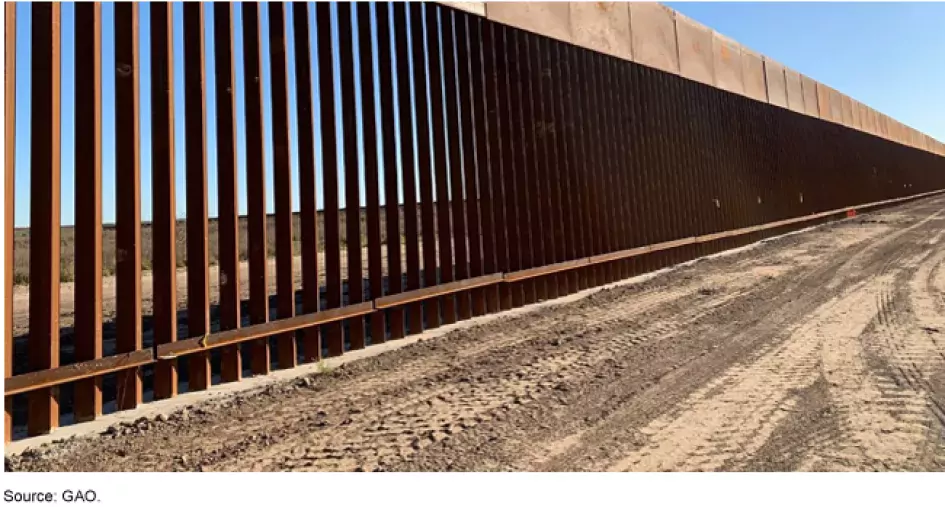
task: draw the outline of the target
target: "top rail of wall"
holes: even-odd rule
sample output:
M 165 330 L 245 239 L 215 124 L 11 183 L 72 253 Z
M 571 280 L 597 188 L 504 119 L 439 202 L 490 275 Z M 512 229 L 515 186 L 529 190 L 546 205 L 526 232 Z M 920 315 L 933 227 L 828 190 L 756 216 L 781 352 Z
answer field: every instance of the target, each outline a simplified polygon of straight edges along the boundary
M 491 2 L 443 1 L 439 3 L 480 15 L 492 20 L 668 72 L 757 100 L 836 123 L 911 147 L 945 156 L 945 144 L 766 56 L 762 55 L 659 3 L 633 2 Z

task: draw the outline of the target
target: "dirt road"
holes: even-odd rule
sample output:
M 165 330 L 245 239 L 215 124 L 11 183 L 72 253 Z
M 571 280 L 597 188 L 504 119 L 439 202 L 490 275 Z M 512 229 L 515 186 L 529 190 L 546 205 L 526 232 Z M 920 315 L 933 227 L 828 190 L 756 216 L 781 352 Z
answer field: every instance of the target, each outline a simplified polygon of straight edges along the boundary
M 568 303 L 542 305 L 529 312 L 473 326 L 325 373 L 221 401 L 199 405 L 173 415 L 8 458 L 7 467 L 17 470 L 584 470 L 945 470 L 945 198 L 933 198 L 770 241 L 747 251 L 695 263 L 638 283 L 620 285 Z

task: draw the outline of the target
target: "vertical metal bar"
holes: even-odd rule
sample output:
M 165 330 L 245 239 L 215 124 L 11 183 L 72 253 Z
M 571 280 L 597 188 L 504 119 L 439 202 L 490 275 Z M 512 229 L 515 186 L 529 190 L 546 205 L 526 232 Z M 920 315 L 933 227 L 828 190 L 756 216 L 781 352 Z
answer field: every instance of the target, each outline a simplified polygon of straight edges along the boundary
M 204 126 L 205 118 L 204 68 L 203 61 L 203 38 L 204 30 L 203 5 L 199 3 L 186 3 L 183 7 L 185 118 L 186 212 L 187 254 L 187 312 L 188 332 L 190 337 L 206 336 L 210 332 L 209 311 L 208 236 L 206 151 Z M 208 351 L 191 355 L 188 359 L 188 382 L 190 391 L 206 390 L 211 384 L 211 371 Z
M 455 266 L 454 280 L 467 279 L 469 274 L 463 183 L 464 162 L 463 158 L 462 137 L 466 133 L 460 131 L 460 113 L 457 103 L 460 84 L 457 80 L 457 64 L 455 51 L 457 43 L 455 36 L 453 11 L 449 9 L 441 9 L 442 51 L 445 92 L 444 97 L 447 123 L 446 144 L 449 154 L 449 185 L 451 198 L 448 202 L 451 206 L 453 247 L 455 258 L 451 263 Z M 471 317 L 470 293 L 462 291 L 447 299 L 451 301 L 455 298 L 460 319 L 467 319 Z
M 610 72 L 606 56 L 595 53 L 592 58 L 596 79 L 596 96 L 598 144 L 598 150 L 601 178 L 600 182 L 601 200 L 598 204 L 602 212 L 604 227 L 603 248 L 605 252 L 612 252 L 618 250 L 617 242 L 619 235 L 617 206 L 615 193 L 616 187 L 614 178 L 616 157 L 614 152 L 613 129 L 614 120 L 611 114 L 614 108 Z M 619 279 L 618 262 L 609 262 L 606 267 L 607 273 L 606 281 L 610 282 Z
M 5 40 L 5 131 L 4 204 L 4 253 L 5 257 L 4 270 L 4 344 L 5 348 L 4 377 L 9 379 L 13 374 L 13 351 L 14 347 L 13 324 L 14 237 L 14 214 L 15 158 L 16 56 L 16 2 L 4 4 L 5 16 L 4 32 Z M 13 396 L 5 396 L 5 429 L 4 442 L 10 442 L 12 438 L 13 414 Z
M 447 147 L 445 135 L 444 118 L 445 109 L 443 85 L 444 73 L 442 55 L 441 31 L 443 24 L 439 18 L 440 7 L 434 4 L 424 4 L 426 17 L 426 38 L 429 63 L 428 69 L 432 141 L 433 163 L 433 170 L 435 182 L 435 190 L 439 268 L 438 283 L 447 283 L 453 281 L 453 260 L 450 229 L 450 203 L 447 158 Z M 449 324 L 456 321 L 456 310 L 455 297 L 451 294 L 440 298 L 443 324 Z
M 483 60 L 485 92 L 484 97 L 486 118 L 485 122 L 488 126 L 489 153 L 493 216 L 492 223 L 495 240 L 496 268 L 497 272 L 509 272 L 509 258 L 508 237 L 516 237 L 511 233 L 514 221 L 507 219 L 505 206 L 507 189 L 505 185 L 511 168 L 506 152 L 509 140 L 507 135 L 508 127 L 504 115 L 507 111 L 507 83 L 504 26 L 488 21 L 483 21 Z M 513 289 L 519 287 L 512 284 L 501 284 L 498 289 L 498 301 L 494 310 L 505 310 L 512 307 L 512 297 Z
M 331 3 L 324 2 L 315 4 L 319 85 L 320 121 L 322 157 L 324 203 L 324 241 L 326 284 L 326 308 L 331 309 L 341 307 L 341 281 L 338 179 L 338 153 L 336 133 L 334 67 L 333 49 L 334 44 L 331 29 Z M 339 356 L 345 351 L 341 323 L 330 323 L 323 328 L 329 356 Z
M 661 199 L 662 191 L 662 174 L 665 170 L 664 155 L 661 142 L 662 134 L 660 130 L 659 113 L 656 107 L 659 99 L 654 91 L 656 87 L 654 82 L 657 71 L 649 68 L 642 68 L 641 89 L 645 92 L 640 101 L 645 119 L 644 127 L 646 147 L 649 156 L 645 165 L 647 186 L 644 191 L 648 208 L 650 212 L 649 220 L 651 228 L 650 243 L 666 241 L 665 228 L 665 214 Z M 657 269 L 663 267 L 663 260 L 665 256 L 661 251 L 650 256 L 650 269 Z
M 518 229 L 515 242 L 510 241 L 510 270 L 515 271 L 531 267 L 532 238 L 529 226 L 529 205 L 527 187 L 526 157 L 525 152 L 527 148 L 524 121 L 523 102 L 528 99 L 524 89 L 523 69 L 525 65 L 524 56 L 524 33 L 515 29 L 506 29 L 506 43 L 507 71 L 509 78 L 508 107 L 502 110 L 510 112 L 510 148 L 507 152 L 511 163 L 508 167 L 512 168 L 507 177 L 515 192 L 506 192 L 506 211 L 514 211 Z M 535 282 L 530 280 L 512 285 L 518 287 L 513 292 L 513 305 L 518 307 L 535 301 Z
M 314 137 L 314 123 L 312 97 L 311 57 L 308 3 L 297 2 L 292 4 L 293 14 L 293 29 L 295 53 L 295 84 L 297 91 L 298 139 L 299 151 L 300 219 L 302 294 L 302 309 L 305 314 L 320 311 L 318 268 L 318 226 Z M 321 359 L 321 341 L 318 327 L 309 327 L 302 331 L 302 356 L 304 362 L 312 362 Z
M 511 68 L 510 82 L 514 83 L 515 92 L 512 112 L 513 120 L 513 139 L 517 139 L 515 154 L 516 167 L 515 179 L 519 210 L 519 232 L 522 236 L 523 244 L 520 250 L 520 269 L 535 267 L 536 254 L 543 251 L 543 244 L 539 233 L 539 216 L 537 212 L 536 190 L 534 180 L 535 173 L 534 162 L 533 114 L 531 92 L 529 50 L 529 33 L 513 29 L 513 52 L 515 65 Z M 540 281 L 534 278 L 528 278 L 521 284 L 523 293 L 522 304 L 531 304 L 538 300 L 537 288 Z
M 678 169 L 680 152 L 676 139 L 676 135 L 672 108 L 673 96 L 665 92 L 672 89 L 674 80 L 681 79 L 675 76 L 661 73 L 657 85 L 660 92 L 659 109 L 659 116 L 663 141 L 662 145 L 665 155 L 664 192 L 666 197 L 664 201 L 667 222 L 666 239 L 671 240 L 681 238 L 682 230 L 678 204 L 680 200 L 679 191 L 680 174 Z M 678 248 L 667 251 L 667 263 L 671 265 L 678 262 L 680 250 Z M 708 103 L 709 98 L 704 96 L 704 100 Z
M 718 134 L 721 142 L 720 150 L 724 160 L 724 165 L 729 173 L 725 181 L 725 196 L 724 207 L 728 229 L 734 229 L 741 227 L 739 218 L 740 204 L 737 191 L 740 184 L 740 180 L 738 159 L 740 152 L 739 140 L 730 126 L 738 124 L 738 118 L 733 116 L 729 101 L 729 94 L 713 89 L 714 101 L 719 111 L 718 117 L 721 130 Z M 796 187 L 792 177 L 791 184 L 791 198 L 788 202 L 792 204 L 792 210 L 798 202 Z M 735 237 L 729 242 L 730 248 L 740 246 L 742 237 Z M 785 127 L 785 139 L 790 139 L 793 133 L 789 123 Z
M 513 101 L 512 96 L 512 83 L 510 75 L 514 62 L 510 57 L 514 43 L 510 37 L 511 29 L 495 22 L 493 26 L 494 35 L 493 39 L 496 89 L 497 100 L 494 115 L 495 125 L 499 125 L 497 136 L 500 142 L 503 204 L 500 215 L 495 222 L 504 226 L 502 249 L 505 253 L 500 258 L 500 271 L 509 272 L 522 269 L 519 253 L 520 243 L 525 240 L 519 233 L 519 225 L 518 214 L 520 210 L 516 205 L 515 170 L 520 166 L 515 163 L 513 152 L 514 144 L 511 109 Z M 522 285 L 518 283 L 505 284 L 500 293 L 500 306 L 503 310 L 522 305 Z
M 690 166 L 686 162 L 687 153 L 691 150 L 686 148 L 681 112 L 682 93 L 683 79 L 675 78 L 671 80 L 672 98 L 669 103 L 672 125 L 673 141 L 677 148 L 676 164 L 678 177 L 674 184 L 677 188 L 676 195 L 679 200 L 678 205 L 674 207 L 677 214 L 678 226 L 677 237 L 686 237 L 695 235 L 691 220 L 689 219 L 694 213 L 691 207 L 692 201 L 689 192 L 692 187 L 690 183 Z M 678 249 L 678 262 L 684 262 L 691 258 L 692 246 L 687 246 Z M 714 95 L 712 99 L 717 104 L 720 91 L 714 88 L 710 88 Z M 722 209 L 732 209 L 732 202 L 727 202 Z M 732 180 L 730 176 L 725 186 L 730 185 Z M 727 158 L 731 155 L 727 153 L 723 156 Z M 722 131 L 718 134 L 722 137 Z
M 174 92 L 173 69 L 173 3 L 151 3 L 150 7 L 151 63 L 152 209 L 152 252 L 154 345 L 176 342 L 177 337 L 176 232 L 176 204 L 174 151 Z M 174 397 L 177 393 L 178 373 L 176 360 L 164 360 L 155 365 L 153 388 L 155 400 Z
M 683 80 L 673 80 L 674 105 L 673 128 L 678 137 L 676 143 L 681 149 L 679 166 L 682 174 L 683 186 L 682 203 L 685 220 L 683 234 L 687 236 L 695 236 L 700 234 L 700 228 L 698 222 L 700 215 L 696 201 L 696 192 L 699 186 L 695 184 L 695 177 L 696 173 L 692 158 L 695 147 L 692 142 L 689 124 L 687 89 L 691 87 L 693 83 Z M 687 248 L 689 258 L 697 256 L 700 245 L 692 245 Z
M 579 257 L 578 252 L 580 241 L 580 224 L 577 216 L 580 209 L 578 193 L 575 188 L 574 164 L 572 158 L 574 149 L 573 138 L 574 138 L 570 107 L 570 89 L 567 71 L 568 61 L 566 44 L 552 41 L 549 56 L 551 63 L 555 115 L 554 130 L 555 150 L 553 159 L 558 161 L 558 206 L 563 228 L 561 260 L 573 260 Z M 568 293 L 576 292 L 579 288 L 579 274 L 574 270 L 566 272 L 566 288 Z
M 542 43 L 542 60 L 543 101 L 546 118 L 545 132 L 548 169 L 546 180 L 549 191 L 548 203 L 553 233 L 554 257 L 557 262 L 569 260 L 567 248 L 571 241 L 565 215 L 565 208 L 571 208 L 567 195 L 566 184 L 567 173 L 562 120 L 558 107 L 561 88 L 560 69 L 561 63 L 557 55 L 559 41 L 547 40 Z M 571 283 L 571 271 L 556 274 L 553 278 L 558 295 L 565 295 L 574 292 Z
M 708 206 L 711 201 L 706 194 L 710 182 L 708 180 L 709 174 L 705 162 L 705 144 L 702 139 L 702 120 L 697 87 L 691 83 L 687 83 L 685 92 L 687 104 L 686 113 L 688 120 L 688 129 L 690 140 L 691 152 L 688 157 L 689 163 L 695 166 L 697 186 L 692 196 L 693 204 L 692 209 L 697 211 L 698 228 L 699 234 L 706 234 L 711 232 L 711 210 Z M 700 254 L 705 255 L 711 251 L 712 245 L 700 245 Z
M 339 21 L 339 44 L 341 85 L 342 140 L 344 152 L 345 178 L 346 242 L 348 266 L 348 305 L 359 303 L 363 300 L 363 278 L 361 248 L 360 217 L 360 196 L 359 153 L 357 141 L 358 131 L 356 108 L 353 40 L 352 31 L 353 20 L 351 4 L 342 3 L 337 5 L 337 17 Z M 349 335 L 351 350 L 363 348 L 365 342 L 363 317 L 354 317 L 349 322 Z
M 233 64 L 232 5 L 219 3 L 213 5 L 214 27 L 216 113 L 217 128 L 216 143 L 217 155 L 218 213 L 219 313 L 221 331 L 240 327 L 239 225 L 237 187 L 235 103 L 236 95 L 235 70 Z M 243 372 L 239 345 L 234 345 L 221 348 L 221 381 L 226 382 L 239 381 Z
M 638 104 L 641 96 L 640 85 L 640 76 L 637 64 L 629 64 L 627 68 L 627 86 L 629 93 L 625 106 L 626 111 L 630 118 L 628 143 L 630 143 L 632 153 L 630 167 L 632 191 L 631 206 L 631 212 L 633 217 L 632 242 L 633 247 L 644 246 L 647 242 L 647 226 L 645 200 L 643 189 L 643 167 L 645 154 L 643 148 L 643 117 Z M 645 272 L 647 265 L 645 259 L 637 257 L 633 263 L 635 273 Z
M 285 5 L 281 2 L 268 3 L 269 41 L 272 110 L 273 138 L 273 176 L 276 240 L 277 315 L 279 319 L 295 316 L 295 299 L 293 273 L 292 230 L 292 182 L 289 139 L 288 94 L 288 65 L 285 29 Z M 277 358 L 279 367 L 283 369 L 295 367 L 297 360 L 297 349 L 294 331 L 277 334 Z
M 660 93 L 660 99 L 657 103 L 662 139 L 661 147 L 665 157 L 665 167 L 662 181 L 664 185 L 664 211 L 666 218 L 666 240 L 678 239 L 680 232 L 676 205 L 678 201 L 678 176 L 677 164 L 678 156 L 673 129 L 671 108 L 672 98 L 665 93 L 672 87 L 672 77 L 660 72 L 656 85 Z M 667 264 L 672 265 L 677 261 L 678 249 L 666 250 Z M 708 100 L 706 96 L 702 100 Z
M 426 31 L 435 30 L 436 24 L 425 18 L 423 5 L 419 3 L 410 3 L 409 8 L 411 23 L 411 40 L 415 95 L 415 119 L 416 123 L 418 176 L 421 212 L 422 255 L 423 259 L 423 285 L 428 288 L 437 284 L 437 268 L 435 214 L 433 207 L 432 170 L 430 156 L 430 126 L 427 87 L 427 74 L 433 63 L 427 59 L 425 50 Z M 424 313 L 427 330 L 440 326 L 440 299 L 431 299 L 424 302 Z
M 414 157 L 414 143 L 411 92 L 410 40 L 416 41 L 420 38 L 414 35 L 422 31 L 419 17 L 413 16 L 410 20 L 410 31 L 408 35 L 408 7 L 402 3 L 393 3 L 392 7 L 394 16 L 395 36 L 396 69 L 398 98 L 397 102 L 399 127 L 401 175 L 403 184 L 403 206 L 405 251 L 406 257 L 406 290 L 415 290 L 420 288 L 420 258 L 419 247 L 420 241 L 418 227 L 416 185 Z M 408 316 L 409 334 L 417 334 L 423 331 L 423 303 L 416 302 L 408 305 Z M 421 62 L 414 60 L 414 67 L 420 66 Z M 392 327 L 394 322 L 392 315 Z
M 377 22 L 378 66 L 380 95 L 381 123 L 384 175 L 385 186 L 384 191 L 385 198 L 384 215 L 386 235 L 387 269 L 387 294 L 397 294 L 403 291 L 400 222 L 400 198 L 398 194 L 397 147 L 396 141 L 397 125 L 395 118 L 394 80 L 390 25 L 392 5 L 388 1 L 375 4 Z M 404 308 L 398 307 L 389 310 L 387 314 L 390 339 L 396 339 L 404 337 Z M 397 32 L 405 32 L 407 28 L 405 23 L 397 26 Z M 399 121 L 404 122 L 408 120 L 401 116 Z M 409 104 L 409 90 L 406 104 Z M 377 292 L 381 296 L 385 292 Z M 384 287 L 378 287 L 379 291 Z
M 591 113 L 589 99 L 591 90 L 587 65 L 587 52 L 581 48 L 572 47 L 573 63 L 572 72 L 575 82 L 572 88 L 575 92 L 577 118 L 580 143 L 579 155 L 581 188 L 584 217 L 584 221 L 587 227 L 587 231 L 584 236 L 585 242 L 585 255 L 590 256 L 598 253 L 599 222 L 595 211 L 594 204 L 597 200 L 595 193 L 594 159 L 589 140 L 592 136 L 589 125 L 589 117 Z M 595 265 L 588 268 L 587 273 L 587 287 L 599 286 L 599 279 L 600 267 Z
M 266 188 L 264 148 L 265 144 L 263 111 L 262 64 L 260 53 L 261 28 L 259 20 L 259 3 L 243 2 L 242 7 L 242 16 L 245 100 L 246 142 L 246 170 L 249 276 L 249 307 L 251 324 L 260 324 L 269 321 Z M 267 337 L 252 341 L 250 352 L 251 372 L 256 375 L 264 375 L 270 372 L 270 352 Z
M 652 138 L 652 116 L 648 102 L 650 73 L 648 68 L 637 64 L 634 68 L 634 81 L 636 93 L 634 103 L 634 113 L 639 120 L 637 130 L 639 139 L 638 148 L 639 155 L 638 174 L 640 185 L 637 194 L 640 203 L 643 244 L 653 244 L 656 240 L 656 213 L 653 203 L 653 170 L 652 165 L 655 159 Z M 649 271 L 657 267 L 655 254 L 645 256 L 641 260 L 641 270 Z
M 690 143 L 691 148 L 688 158 L 690 164 L 694 167 L 696 186 L 691 198 L 693 202 L 692 207 L 698 222 L 698 230 L 700 234 L 706 234 L 711 232 L 712 226 L 714 202 L 708 193 L 711 185 L 711 170 L 708 164 L 706 151 L 707 147 L 704 138 L 704 115 L 702 111 L 702 99 L 699 93 L 699 87 L 692 83 L 687 83 L 687 89 L 685 93 L 688 103 L 685 112 L 688 119 Z M 700 245 L 699 254 L 706 255 L 713 251 L 714 243 Z
M 720 168 L 724 171 L 723 176 L 722 187 L 720 191 L 719 204 L 725 230 L 730 230 L 736 227 L 733 217 L 733 212 L 736 204 L 732 198 L 731 190 L 737 175 L 732 159 L 734 148 L 726 125 L 732 125 L 726 121 L 727 110 L 722 106 L 720 94 L 716 89 L 708 89 L 710 102 L 715 119 L 715 128 L 720 130 L 715 133 L 716 139 L 715 151 L 719 154 Z M 739 238 L 727 238 L 723 244 L 726 249 L 734 247 Z
M 618 199 L 617 205 L 620 216 L 620 237 L 618 243 L 619 249 L 627 249 L 632 247 L 633 223 L 634 218 L 631 210 L 633 184 L 631 184 L 629 167 L 634 154 L 631 148 L 629 129 L 631 119 L 627 112 L 626 105 L 628 93 L 632 93 L 626 79 L 626 70 L 630 67 L 628 63 L 615 59 L 609 59 L 612 71 L 612 85 L 615 96 L 615 104 L 613 108 L 615 134 L 614 147 L 617 158 L 615 175 L 618 183 L 616 187 Z M 632 276 L 632 258 L 621 262 L 621 278 Z
M 133 4 L 115 4 L 115 48 L 116 70 L 115 96 L 116 166 L 116 187 L 122 190 L 117 193 L 116 212 L 116 301 L 117 353 L 128 352 L 140 349 L 142 345 L 141 328 L 141 280 L 139 135 L 137 82 L 138 78 L 138 51 L 137 6 Z M 117 373 L 117 402 L 119 410 L 134 408 L 141 403 L 142 385 L 140 370 L 136 368 Z
M 613 104 L 611 110 L 613 121 L 612 148 L 615 156 L 614 167 L 614 173 L 616 204 L 616 212 L 618 216 L 618 229 L 619 235 L 616 242 L 616 246 L 618 250 L 630 248 L 631 226 L 632 217 L 629 211 L 631 199 L 631 187 L 628 182 L 628 173 L 627 168 L 632 155 L 626 129 L 630 121 L 623 106 L 626 100 L 627 88 L 622 71 L 626 68 L 625 62 L 612 58 L 606 58 L 610 71 L 610 82 Z M 631 261 L 629 259 L 618 262 L 618 271 L 621 278 L 629 278 Z
M 536 99 L 535 106 L 539 113 L 540 121 L 537 125 L 537 138 L 538 180 L 541 184 L 541 197 L 539 207 L 542 212 L 542 228 L 545 245 L 545 264 L 550 264 L 564 260 L 562 255 L 563 242 L 560 217 L 561 203 L 560 197 L 556 191 L 559 177 L 559 161 L 555 151 L 555 123 L 552 102 L 552 63 L 550 57 L 551 40 L 539 37 L 534 39 L 535 44 L 534 53 Z M 546 282 L 547 298 L 556 298 L 566 293 L 566 278 L 562 272 L 548 277 Z
M 527 200 L 522 203 L 528 210 L 528 220 L 527 227 L 531 240 L 524 266 L 527 268 L 545 265 L 546 239 L 543 228 L 543 212 L 540 204 L 542 196 L 540 173 L 544 168 L 540 167 L 538 123 L 541 121 L 536 73 L 536 61 L 537 36 L 523 31 L 520 35 L 519 54 L 519 73 L 521 77 L 523 142 L 525 162 L 522 173 L 525 178 L 523 187 L 527 193 Z M 547 299 L 547 276 L 530 279 L 525 285 L 526 303 Z M 534 285 L 534 297 L 533 291 L 529 285 Z
M 620 211 L 617 177 L 616 177 L 619 158 L 616 152 L 615 128 L 616 120 L 613 113 L 616 105 L 614 94 L 614 85 L 610 63 L 611 58 L 604 55 L 596 55 L 600 72 L 600 100 L 603 136 L 604 183 L 607 199 L 607 215 L 609 219 L 608 236 L 608 251 L 616 251 L 620 249 L 621 225 L 622 221 Z M 610 280 L 620 279 L 620 262 L 612 262 L 610 266 Z
M 380 223 L 379 182 L 377 147 L 383 141 L 377 139 L 375 89 L 373 66 L 373 54 L 372 41 L 374 40 L 371 28 L 372 3 L 358 3 L 359 68 L 360 74 L 362 135 L 363 143 L 365 193 L 367 207 L 366 212 L 368 268 L 370 299 L 377 299 L 383 295 L 382 249 Z M 382 343 L 386 340 L 386 325 L 383 311 L 376 311 L 369 317 L 371 344 Z
M 476 107 L 472 104 L 471 89 L 473 78 L 471 72 L 472 58 L 479 58 L 478 49 L 474 57 L 471 53 L 468 39 L 469 25 L 477 21 L 464 13 L 454 12 L 455 28 L 457 75 L 460 99 L 459 110 L 462 132 L 463 172 L 463 187 L 468 233 L 468 248 L 469 270 L 462 275 L 476 277 L 483 274 L 480 204 L 480 187 L 477 183 L 478 179 L 478 164 L 485 154 L 477 151 L 475 143 L 475 121 Z M 470 315 L 483 315 L 486 310 L 484 289 L 475 289 L 470 294 L 471 300 Z M 462 303 L 459 310 L 463 316 Z M 477 65 L 482 65 L 480 60 Z
M 593 254 L 601 254 L 607 252 L 606 243 L 607 238 L 606 229 L 610 223 L 603 218 L 606 205 L 601 205 L 606 202 L 603 186 L 603 164 L 601 159 L 600 146 L 601 140 L 598 97 L 598 87 L 599 77 L 593 52 L 585 50 L 580 50 L 583 63 L 584 80 L 587 87 L 585 93 L 586 114 L 584 114 L 585 128 L 585 139 L 589 163 L 588 180 L 588 186 L 591 192 L 588 201 L 593 218 L 594 233 L 593 238 Z M 594 285 L 600 285 L 608 282 L 609 265 L 599 265 L 595 270 Z
M 488 123 L 489 105 L 494 103 L 494 88 L 491 94 L 487 95 L 488 88 L 486 80 L 494 84 L 491 74 L 487 76 L 485 68 L 485 58 L 491 59 L 492 46 L 484 43 L 484 22 L 478 17 L 468 17 L 468 55 L 470 66 L 472 93 L 470 109 L 475 127 L 475 150 L 476 176 L 478 183 L 477 197 L 480 213 L 482 255 L 481 268 L 478 274 L 491 274 L 497 272 L 496 259 L 497 244 L 495 234 L 494 214 L 497 203 L 493 188 L 495 184 L 493 167 L 499 163 L 498 152 L 491 149 L 491 139 L 497 126 Z M 486 287 L 481 291 L 484 296 L 483 312 L 496 312 L 499 308 L 499 296 L 497 287 Z M 472 275 L 477 276 L 475 266 Z
M 61 6 L 57 3 L 32 5 L 31 133 L 30 252 L 30 314 L 29 359 L 31 371 L 59 367 L 60 204 L 60 34 Z M 57 388 L 45 388 L 29 393 L 28 432 L 31 436 L 46 433 L 59 425 L 59 394 Z
M 74 342 L 75 362 L 102 358 L 102 239 L 101 95 L 101 3 L 83 3 L 75 5 L 75 228 L 75 294 L 81 295 L 75 299 Z M 102 414 L 102 378 L 98 376 L 76 382 L 74 390 L 74 414 L 77 422 L 93 420 Z
M 702 235 L 701 219 L 706 215 L 698 207 L 698 191 L 701 186 L 698 182 L 698 165 L 693 157 L 697 148 L 694 142 L 691 128 L 692 118 L 690 111 L 690 103 L 689 90 L 693 87 L 693 83 L 682 80 L 678 80 L 679 87 L 676 93 L 678 98 L 677 117 L 677 128 L 681 137 L 679 143 L 683 148 L 682 158 L 683 169 L 686 175 L 685 207 L 687 219 L 687 235 Z M 701 255 L 704 245 L 693 245 L 693 256 Z M 733 122 L 733 128 L 737 129 L 737 122 Z
M 563 59 L 566 64 L 566 85 L 567 93 L 565 103 L 569 154 L 570 190 L 576 207 L 573 212 L 576 234 L 574 240 L 575 258 L 583 258 L 591 255 L 589 245 L 591 230 L 590 217 L 587 210 L 587 197 L 585 171 L 587 160 L 584 153 L 582 109 L 580 71 L 576 48 L 566 44 L 563 48 Z M 582 290 L 589 286 L 591 269 L 581 269 L 577 275 L 577 289 Z
M 647 138 L 648 144 L 653 153 L 653 165 L 649 174 L 652 192 L 649 199 L 654 211 L 653 222 L 654 236 L 653 241 L 660 242 L 668 240 L 668 216 L 666 202 L 663 197 L 666 192 L 664 175 L 668 168 L 665 135 L 662 112 L 662 96 L 660 92 L 660 73 L 650 69 L 646 69 L 646 78 L 644 84 L 647 90 L 647 95 L 644 101 L 649 121 L 647 127 Z M 661 268 L 666 265 L 667 251 L 660 251 L 653 255 L 655 264 L 653 268 Z

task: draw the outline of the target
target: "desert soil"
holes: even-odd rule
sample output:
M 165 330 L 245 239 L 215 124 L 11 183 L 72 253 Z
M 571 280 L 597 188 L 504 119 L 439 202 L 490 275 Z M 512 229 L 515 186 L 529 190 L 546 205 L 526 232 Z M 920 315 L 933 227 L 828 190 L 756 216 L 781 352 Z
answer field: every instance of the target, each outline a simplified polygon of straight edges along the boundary
M 609 287 L 569 302 L 538 305 L 532 310 L 478 324 L 327 372 L 193 406 L 181 412 L 7 457 L 7 469 L 40 471 L 223 470 L 543 471 L 776 470 L 945 470 L 945 198 L 932 198 L 765 242 L 755 248 L 690 264 L 639 282 Z

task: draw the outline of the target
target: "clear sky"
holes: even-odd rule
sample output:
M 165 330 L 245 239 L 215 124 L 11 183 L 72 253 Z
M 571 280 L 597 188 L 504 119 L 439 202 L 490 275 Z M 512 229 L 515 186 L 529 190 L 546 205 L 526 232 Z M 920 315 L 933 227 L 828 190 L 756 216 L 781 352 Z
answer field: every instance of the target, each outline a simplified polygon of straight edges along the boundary
M 807 2 L 783 3 L 673 3 L 666 5 L 746 46 L 794 69 L 945 143 L 945 3 L 829 3 Z
M 667 3 L 670 7 L 778 61 L 938 139 L 945 140 L 945 3 Z M 29 163 L 29 70 L 30 4 L 17 4 L 17 124 L 16 225 L 28 225 Z M 73 224 L 74 78 L 74 5 L 62 3 L 62 224 Z M 103 5 L 103 213 L 105 222 L 114 222 L 114 55 L 113 4 Z M 139 74 L 142 199 L 142 219 L 150 220 L 150 16 L 145 4 L 139 5 Z M 213 63 L 213 13 L 208 4 L 205 8 L 205 57 L 209 209 L 211 217 L 216 215 L 215 101 Z M 182 4 L 174 4 L 176 158 L 178 215 L 184 217 L 184 210 Z M 242 35 L 240 9 L 235 10 L 239 200 L 241 214 L 246 205 L 243 105 Z M 272 209 L 271 99 L 264 97 L 268 189 L 267 204 Z M 265 96 L 269 91 L 268 5 L 260 3 Z M 297 140 L 292 132 L 294 209 L 298 209 Z M 287 9 L 288 57 L 294 59 L 291 9 Z M 290 86 L 290 120 L 294 130 L 296 89 Z M 314 10 L 310 8 L 311 48 L 316 52 Z M 316 101 L 316 160 L 321 163 Z M 322 202 L 321 171 L 317 170 L 316 197 Z M 313 98 L 317 98 L 317 65 L 313 65 Z M 294 62 L 289 65 L 289 81 L 294 80 Z M 354 26 L 354 47 L 357 55 L 357 32 Z M 337 16 L 332 29 L 337 40 Z M 338 192 L 344 206 L 344 188 Z

